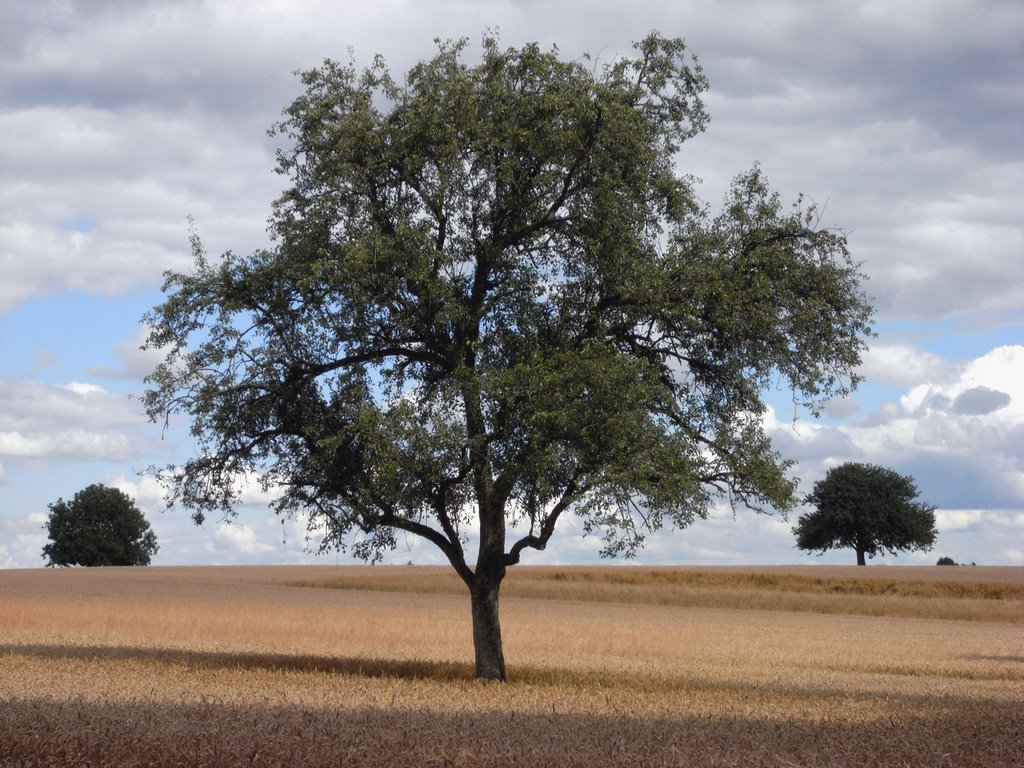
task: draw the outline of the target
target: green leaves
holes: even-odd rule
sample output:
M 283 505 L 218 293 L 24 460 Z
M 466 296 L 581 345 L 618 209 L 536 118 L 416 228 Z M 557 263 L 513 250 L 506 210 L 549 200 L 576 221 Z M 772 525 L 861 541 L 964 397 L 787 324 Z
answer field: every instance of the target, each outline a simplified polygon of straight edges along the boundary
M 833 548 L 853 548 L 857 552 L 859 564 L 863 564 L 864 555 L 871 557 L 883 551 L 895 554 L 899 551 L 931 549 L 936 537 L 934 506 L 915 501 L 918 492 L 912 478 L 879 466 L 859 463 L 846 463 L 828 470 L 825 478 L 817 483 L 806 501 L 816 507 L 815 512 L 801 516 L 793 532 L 797 535 L 797 548 L 823 552 Z
M 276 507 L 283 514 L 309 513 L 312 526 L 327 525 L 326 546 L 357 545 L 369 558 L 394 545 L 396 530 L 423 536 L 439 547 L 467 582 L 474 578 L 464 550 L 470 531 L 481 542 L 477 565 L 514 564 L 525 548 L 544 549 L 564 513 L 580 514 L 587 529 L 604 536 L 607 554 L 633 554 L 648 530 L 688 524 L 720 496 L 752 506 L 785 509 L 794 502 L 787 461 L 773 452 L 760 424 L 762 387 L 781 375 L 811 407 L 852 387 L 870 312 L 841 234 L 816 229 L 812 208 L 785 212 L 757 169 L 738 178 L 722 215 L 711 219 L 673 160 L 679 145 L 705 128 L 704 73 L 683 42 L 652 34 L 636 45 L 636 53 L 597 67 L 533 45 L 507 49 L 485 37 L 479 62 L 466 63 L 467 41 L 439 43 L 437 53 L 396 81 L 379 58 L 365 71 L 330 61 L 301 76 L 305 88 L 272 131 L 291 142 L 278 156 L 278 171 L 290 180 L 270 219 L 273 247 L 244 258 L 229 253 L 211 263 L 194 235 L 195 272 L 167 275 L 167 300 L 149 315 L 150 345 L 167 350 L 167 360 L 150 378 L 145 407 L 154 420 L 187 415 L 198 443 L 198 457 L 167 473 L 173 499 L 197 510 L 231 514 L 241 474 L 282 488 Z M 517 523 L 529 531 L 510 546 L 504 535 Z
M 695 340 L 692 346 L 703 348 L 694 368 L 745 381 L 754 386 L 734 390 L 752 411 L 760 408 L 759 393 L 777 373 L 785 376 L 797 401 L 816 414 L 827 399 L 846 395 L 858 382 L 854 372 L 871 331 L 869 323 L 874 310 L 859 288 L 863 276 L 848 254 L 845 235 L 815 228 L 815 208 L 803 209 L 799 200 L 788 215 L 783 214 L 778 196 L 770 192 L 762 173 L 756 168 L 736 178 L 724 212 L 708 225 L 691 220 L 677 230 L 673 241 L 674 281 L 682 314 L 668 321 Z
M 149 524 L 130 498 L 118 489 L 93 484 L 80 491 L 68 502 L 61 499 L 49 506 L 50 513 L 46 526 L 50 542 L 43 547 L 43 557 L 48 560 L 47 566 L 122 566 L 149 565 L 151 557 L 159 548 Z

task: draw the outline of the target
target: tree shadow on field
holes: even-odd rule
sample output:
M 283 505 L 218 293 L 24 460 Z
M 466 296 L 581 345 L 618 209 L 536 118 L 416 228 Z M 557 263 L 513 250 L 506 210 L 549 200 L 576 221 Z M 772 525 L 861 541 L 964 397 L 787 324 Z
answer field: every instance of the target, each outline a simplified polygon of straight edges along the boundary
M 444 682 L 472 682 L 475 678 L 475 667 L 469 662 L 414 659 L 392 659 L 361 657 L 336 657 L 324 655 L 201 650 L 151 647 L 30 643 L 26 644 L 0 644 L 0 654 L 40 658 L 107 662 L 132 661 L 178 667 L 186 670 L 248 670 L 346 676 L 359 678 Z M 769 687 L 762 681 L 741 681 L 707 678 L 692 674 L 649 675 L 592 669 L 576 670 L 558 667 L 516 665 L 509 668 L 509 685 L 549 689 L 599 689 L 613 692 L 618 689 L 654 694 L 720 694 L 727 697 L 737 696 L 762 702 L 782 697 L 810 702 L 828 702 L 838 697 L 846 701 L 877 701 L 880 695 L 877 690 L 851 688 L 847 677 L 842 674 L 812 685 L 774 681 Z M 926 693 L 906 691 L 894 687 L 884 692 L 885 701 L 913 709 L 936 707 L 936 697 Z M 985 673 L 971 672 L 960 676 L 976 679 L 1017 681 L 1021 679 L 1018 670 L 1007 667 Z M 922 673 L 882 665 L 873 670 L 878 675 L 918 675 Z M 949 673 L 941 670 L 924 673 L 928 677 L 950 677 Z M 848 670 L 854 672 L 872 672 L 858 667 Z M 1005 661 L 1008 657 L 977 657 Z
M 227 652 L 122 646 L 25 644 L 0 644 L 0 654 L 15 654 L 43 658 L 55 658 L 85 660 L 131 660 L 181 666 L 198 669 L 222 669 L 302 672 L 358 676 L 370 678 L 388 678 L 447 681 L 474 679 L 474 667 L 468 663 L 419 660 L 398 660 L 245 652 Z
M 739 766 L 796 765 L 818 766 L 863 765 L 994 766 L 1020 765 L 1024 759 L 1019 713 L 1007 702 L 977 712 L 943 711 L 895 723 L 885 718 L 864 722 L 745 716 L 724 712 L 713 715 L 644 716 L 573 711 L 557 712 L 527 707 L 474 708 L 471 703 L 439 699 L 436 707 L 370 706 L 356 700 L 346 707 L 248 702 L 101 701 L 36 697 L 5 701 L 0 719 L 0 765 L 78 764 L 96 766 L 143 764 L 151 766 L 212 765 L 394 766 L 419 765 L 476 766 L 528 765 L 532 766 L 721 765 Z

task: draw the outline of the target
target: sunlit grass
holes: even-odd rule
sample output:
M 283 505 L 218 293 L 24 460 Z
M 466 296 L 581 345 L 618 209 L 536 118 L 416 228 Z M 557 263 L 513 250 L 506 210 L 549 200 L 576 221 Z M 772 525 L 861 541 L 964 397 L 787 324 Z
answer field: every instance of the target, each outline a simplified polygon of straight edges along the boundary
M 0 572 L 0 765 L 68 764 L 79 765 L 878 765 L 993 766 L 1022 764 L 1022 697 L 1024 673 L 1020 628 L 1012 619 L 971 620 L 794 611 L 783 598 L 748 611 L 753 594 L 846 602 L 852 598 L 915 602 L 976 601 L 995 611 L 1014 604 L 1014 597 L 953 596 L 938 586 L 934 596 L 872 591 L 856 581 L 902 582 L 924 592 L 929 581 L 1020 585 L 1021 569 L 932 575 L 941 569 L 796 569 L 791 583 L 782 569 L 622 569 L 530 568 L 512 572 L 502 609 L 510 684 L 502 686 L 473 681 L 468 599 L 460 582 L 441 569 L 284 567 Z M 718 601 L 716 607 L 644 603 L 645 591 L 686 589 Z M 830 584 L 843 584 L 862 593 L 831 591 Z M 433 594 L 408 592 L 414 582 Z M 317 588 L 288 586 L 305 580 Z
M 1024 622 L 1024 583 L 1013 568 L 965 568 L 944 578 L 943 569 L 929 568 L 858 569 L 854 568 L 721 568 L 717 569 L 608 567 L 602 568 L 523 567 L 511 570 L 503 588 L 503 596 L 593 602 L 770 610 L 1011 622 Z M 294 586 L 363 590 L 400 591 L 427 594 L 463 594 L 466 588 L 450 569 L 393 568 L 350 569 L 326 578 L 308 578 L 288 582 Z

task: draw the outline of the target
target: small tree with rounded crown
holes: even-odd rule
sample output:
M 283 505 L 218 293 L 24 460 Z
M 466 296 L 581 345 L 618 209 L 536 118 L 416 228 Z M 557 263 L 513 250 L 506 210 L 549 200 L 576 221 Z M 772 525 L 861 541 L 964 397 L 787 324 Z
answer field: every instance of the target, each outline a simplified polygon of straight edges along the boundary
M 43 558 L 48 559 L 47 566 L 122 566 L 149 565 L 151 556 L 159 550 L 156 539 L 141 511 L 136 508 L 132 499 L 118 489 L 94 483 L 76 494 L 69 503 L 61 499 L 49 506 L 50 514 L 46 526 L 51 542 L 43 547 Z
M 858 565 L 865 565 L 865 556 L 872 557 L 884 550 L 891 554 L 908 550 L 930 550 L 936 538 L 934 506 L 915 501 L 918 491 L 912 478 L 879 466 L 859 463 L 846 463 L 828 470 L 826 477 L 815 484 L 813 491 L 806 499 L 807 503 L 815 505 L 816 511 L 801 516 L 793 530 L 797 537 L 797 547 L 804 550 L 823 552 L 833 548 L 851 548 L 855 550 Z

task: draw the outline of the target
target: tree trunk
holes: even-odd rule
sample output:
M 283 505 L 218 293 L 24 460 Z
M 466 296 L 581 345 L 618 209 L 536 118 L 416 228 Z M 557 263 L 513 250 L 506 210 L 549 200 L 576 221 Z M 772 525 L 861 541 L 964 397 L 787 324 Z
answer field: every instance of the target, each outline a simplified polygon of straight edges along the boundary
M 473 632 L 477 679 L 505 682 L 506 676 L 499 618 L 499 598 L 500 580 L 493 577 L 488 577 L 478 572 L 471 590 Z
M 857 548 L 856 552 L 857 556 L 857 566 L 866 566 L 865 555 L 865 550 Z

